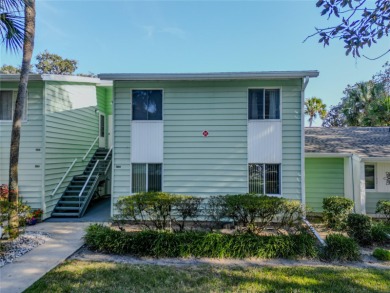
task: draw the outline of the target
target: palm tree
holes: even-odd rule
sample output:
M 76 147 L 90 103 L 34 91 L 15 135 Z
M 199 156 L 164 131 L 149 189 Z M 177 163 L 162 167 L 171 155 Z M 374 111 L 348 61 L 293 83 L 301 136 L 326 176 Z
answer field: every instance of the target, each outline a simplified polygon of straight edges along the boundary
M 311 97 L 311 98 L 305 100 L 305 115 L 309 116 L 308 122 L 309 120 L 309 127 L 311 127 L 313 122 L 317 117 L 318 114 L 322 120 L 323 119 L 324 119 L 326 115 L 326 104 L 324 104 L 320 98 L 315 97 Z
M 19 220 L 17 207 L 19 199 L 18 184 L 18 169 L 19 157 L 20 135 L 22 116 L 24 106 L 27 93 L 28 78 L 34 45 L 35 29 L 35 0 L 0 0 L 0 8 L 2 9 L 0 23 L 0 36 L 8 49 L 15 51 L 22 47 L 23 56 L 18 90 L 13 118 L 11 137 L 10 154 L 9 179 L 9 201 L 12 208 L 9 213 L 8 226 L 9 224 L 9 236 L 13 238 L 17 237 L 19 233 Z M 19 12 L 23 7 L 24 17 L 20 17 Z M 21 26 L 22 21 L 24 21 L 24 27 Z M 22 37 L 23 42 L 19 41 Z

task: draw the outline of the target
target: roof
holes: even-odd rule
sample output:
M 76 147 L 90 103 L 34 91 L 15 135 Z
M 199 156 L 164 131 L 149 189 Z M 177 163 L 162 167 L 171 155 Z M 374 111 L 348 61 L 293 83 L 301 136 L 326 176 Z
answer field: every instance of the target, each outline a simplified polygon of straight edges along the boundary
M 89 83 L 100 84 L 101 80 L 98 78 L 87 77 L 81 76 L 65 75 L 43 74 L 30 74 L 29 77 L 29 81 L 53 81 L 68 82 L 72 82 Z M 0 74 L 0 82 L 3 81 L 19 81 L 21 75 L 17 74 Z
M 343 153 L 348 153 L 357 155 L 361 157 L 390 157 L 390 127 L 346 127 L 332 128 L 316 127 L 314 128 L 305 128 L 305 154 L 311 153 L 326 154 L 334 153 L 336 154 Z
M 203 73 L 103 73 L 98 75 L 98 78 L 110 80 L 126 80 L 149 81 L 161 80 L 166 81 L 172 80 L 177 81 L 185 81 L 208 80 L 246 80 L 250 79 L 254 80 L 259 79 L 289 79 L 293 78 L 316 77 L 320 74 L 315 70 L 309 70 L 307 71 L 270 71 L 248 72 L 225 72 Z

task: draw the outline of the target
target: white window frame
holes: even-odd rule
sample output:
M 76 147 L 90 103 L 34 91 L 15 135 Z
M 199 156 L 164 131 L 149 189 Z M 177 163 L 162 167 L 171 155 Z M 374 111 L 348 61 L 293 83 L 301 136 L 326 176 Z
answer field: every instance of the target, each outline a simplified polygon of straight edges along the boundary
M 377 189 L 377 184 L 378 186 L 377 179 L 377 165 L 374 163 L 365 163 L 364 166 L 364 170 L 365 182 L 364 180 L 365 186 L 365 190 L 371 192 L 375 192 Z M 368 189 L 366 185 L 366 172 L 365 167 L 367 166 L 373 166 L 374 168 L 374 189 Z
M 164 121 L 164 89 L 162 88 L 133 88 L 130 90 L 131 106 L 131 119 L 132 123 L 146 123 L 153 122 Z M 134 120 L 133 117 L 133 91 L 141 91 L 144 90 L 146 91 L 151 90 L 157 90 L 162 92 L 162 106 L 161 104 L 162 119 L 160 120 Z
M 17 95 L 17 91 L 14 89 L 1 88 L 0 92 L 5 91 L 5 92 L 10 91 L 12 92 L 12 109 L 11 107 L 12 114 L 11 112 L 12 119 L 10 120 L 4 120 L 0 119 L 0 123 L 12 123 L 13 116 L 14 114 L 16 101 Z M 29 100 L 28 95 L 28 91 L 26 95 L 25 108 L 25 115 L 22 116 L 22 122 L 27 122 L 28 112 L 28 104 Z
M 247 175 L 248 173 L 248 193 L 250 192 L 249 187 L 249 165 L 263 165 L 263 171 L 264 169 L 263 176 L 263 183 L 264 181 L 263 188 L 263 194 L 271 196 L 281 196 L 282 192 L 282 164 L 280 163 L 248 163 L 248 169 Z M 266 171 L 265 173 L 266 168 L 264 167 L 267 165 L 278 165 L 279 167 L 278 177 L 279 189 L 279 193 L 274 194 L 272 193 L 265 193 L 266 189 Z
M 247 120 L 250 121 L 281 121 L 282 119 L 282 95 L 283 97 L 282 91 L 282 87 L 277 87 L 279 86 L 273 87 L 269 87 L 265 86 L 263 87 L 248 87 L 247 90 Z M 263 117 L 265 117 L 265 90 L 279 90 L 279 119 L 268 119 L 264 118 L 260 119 L 255 119 L 249 118 L 249 91 L 252 90 L 260 90 L 262 89 L 264 90 L 263 101 Z
M 160 161 L 160 163 L 132 163 L 131 166 L 131 187 L 130 185 L 131 194 L 135 194 L 133 191 L 133 184 L 132 180 L 133 170 L 133 165 L 141 165 L 145 164 L 146 166 L 145 170 L 146 178 L 145 183 L 146 185 L 145 192 L 149 192 L 149 188 L 148 183 L 149 183 L 148 179 L 149 164 L 152 164 L 161 165 L 161 191 L 163 191 L 163 165 Z

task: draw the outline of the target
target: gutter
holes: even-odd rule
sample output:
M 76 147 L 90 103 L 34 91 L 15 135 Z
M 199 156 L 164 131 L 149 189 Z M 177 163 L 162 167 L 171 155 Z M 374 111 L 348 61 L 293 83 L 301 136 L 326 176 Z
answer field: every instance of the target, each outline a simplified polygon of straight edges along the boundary
M 304 93 L 309 81 L 309 76 L 305 76 L 302 80 L 301 95 L 301 201 L 304 207 L 304 216 L 306 216 L 306 201 L 305 180 L 305 126 L 304 128 L 305 120 L 304 109 L 305 101 L 305 97 Z
M 144 81 L 155 81 L 159 80 L 164 81 L 185 81 L 208 80 L 246 80 L 269 79 L 291 79 L 315 77 L 319 76 L 319 72 L 315 70 L 309 70 L 307 71 L 270 71 L 248 72 L 225 72 L 203 73 L 103 73 L 98 75 L 99 78 L 106 80 L 121 80 Z
M 350 153 L 307 153 L 306 151 L 305 156 L 307 158 L 346 158 L 351 157 L 354 155 Z

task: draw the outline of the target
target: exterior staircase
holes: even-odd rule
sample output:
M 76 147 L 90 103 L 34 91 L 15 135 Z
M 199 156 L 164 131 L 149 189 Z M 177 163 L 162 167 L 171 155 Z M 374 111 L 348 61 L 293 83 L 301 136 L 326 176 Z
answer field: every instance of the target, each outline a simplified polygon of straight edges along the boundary
M 84 214 L 89 204 L 93 197 L 98 196 L 98 187 L 102 185 L 107 179 L 109 170 L 111 166 L 111 158 L 112 156 L 111 149 L 98 148 L 83 172 L 83 174 L 74 176 L 61 197 L 54 209 L 51 216 L 54 217 L 82 217 Z

